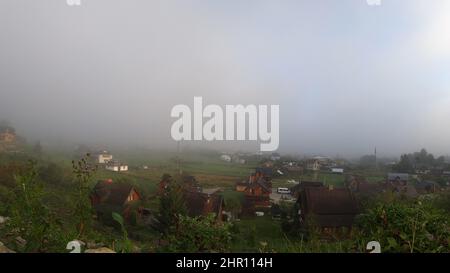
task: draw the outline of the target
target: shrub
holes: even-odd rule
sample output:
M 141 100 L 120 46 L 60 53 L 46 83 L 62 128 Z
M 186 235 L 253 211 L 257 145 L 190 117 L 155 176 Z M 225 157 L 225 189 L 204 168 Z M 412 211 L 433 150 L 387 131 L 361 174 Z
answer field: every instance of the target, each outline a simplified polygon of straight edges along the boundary
M 170 232 L 166 237 L 168 242 L 167 251 L 172 252 L 186 252 L 190 253 L 201 252 L 225 252 L 229 250 L 231 239 L 230 224 L 226 223 L 221 224 L 215 223 L 215 214 L 211 214 L 206 217 L 201 216 L 192 218 L 187 216 L 179 215 L 179 220 L 177 225 L 171 228 Z
M 359 228 L 360 236 L 368 241 L 374 240 L 380 242 L 383 252 L 449 252 L 449 245 L 450 231 L 448 226 L 449 218 L 445 212 L 433 206 L 430 201 L 396 201 L 388 204 L 382 203 L 378 203 L 368 210 L 357 219 L 357 225 Z
M 31 162 L 27 170 L 15 176 L 16 186 L 14 190 L 14 195 L 10 207 L 10 220 L 7 225 L 8 232 L 10 235 L 22 237 L 25 241 L 25 245 L 18 247 L 20 251 L 29 252 L 54 252 L 64 250 L 67 239 L 64 237 L 61 222 L 56 218 L 54 213 L 44 204 L 43 200 L 46 193 L 42 185 L 38 181 L 34 162 Z

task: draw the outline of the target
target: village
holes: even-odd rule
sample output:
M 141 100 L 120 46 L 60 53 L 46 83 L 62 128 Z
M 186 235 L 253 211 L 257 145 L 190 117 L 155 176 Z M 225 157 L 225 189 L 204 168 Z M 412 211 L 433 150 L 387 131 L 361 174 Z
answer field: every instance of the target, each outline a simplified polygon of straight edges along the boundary
M 117 217 L 134 247 L 127 251 L 135 252 L 158 251 L 159 248 L 170 249 L 170 240 L 159 236 L 167 231 L 164 221 L 174 221 L 163 217 L 164 211 L 176 211 L 178 203 L 185 208 L 186 217 L 190 219 L 211 219 L 213 227 L 231 225 L 235 231 L 233 243 L 227 251 L 237 252 L 272 251 L 297 251 L 290 249 L 286 250 L 286 237 L 292 235 L 292 241 L 310 238 L 313 230 L 323 244 L 319 247 L 310 251 L 321 251 L 323 246 L 351 238 L 359 228 L 358 220 L 375 200 L 384 204 L 403 202 L 422 202 L 443 196 L 447 204 L 450 185 L 450 163 L 443 158 L 429 163 L 418 160 L 410 166 L 405 166 L 404 157 L 397 163 L 379 160 L 376 154 L 369 156 L 369 164 L 324 156 L 296 157 L 274 153 L 267 154 L 238 152 L 194 151 L 190 150 L 166 152 L 157 151 L 133 152 L 120 150 L 116 153 L 103 149 L 92 149 L 85 146 L 57 156 L 50 151 L 46 152 L 39 144 L 29 145 L 17 135 L 13 127 L 2 127 L 0 134 L 0 154 L 2 158 L 0 169 L 0 193 L 3 200 L 8 200 L 4 195 L 13 189 L 16 166 L 30 157 L 39 162 L 42 180 L 46 187 L 59 194 L 60 210 L 62 215 L 70 213 L 64 209 L 65 192 L 72 182 L 68 177 L 70 162 L 83 162 L 93 172 L 84 197 L 89 200 L 96 232 L 107 234 L 104 239 L 82 243 L 88 252 L 118 251 L 113 245 L 120 233 L 114 228 Z M 1 232 L 11 219 L 9 204 L 2 201 L 0 208 L 0 250 L 4 252 L 21 250 L 27 243 L 22 236 L 13 237 Z M 442 252 L 448 251 L 448 238 L 443 240 L 433 235 Z M 431 157 L 423 150 L 410 157 Z M 366 238 L 367 243 L 374 238 Z

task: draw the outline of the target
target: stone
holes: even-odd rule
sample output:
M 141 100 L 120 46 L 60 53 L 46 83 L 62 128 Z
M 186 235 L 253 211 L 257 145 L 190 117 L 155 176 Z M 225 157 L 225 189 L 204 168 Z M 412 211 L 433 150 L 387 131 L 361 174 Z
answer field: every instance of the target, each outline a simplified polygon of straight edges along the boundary
M 102 248 L 92 249 L 88 249 L 83 253 L 116 253 L 116 252 L 110 249 L 105 247 L 100 247 Z
M 26 240 L 19 236 L 15 238 L 15 240 L 18 246 L 22 248 L 26 246 L 27 242 Z
M 6 223 L 9 219 L 8 217 L 0 216 L 0 225 L 2 225 Z

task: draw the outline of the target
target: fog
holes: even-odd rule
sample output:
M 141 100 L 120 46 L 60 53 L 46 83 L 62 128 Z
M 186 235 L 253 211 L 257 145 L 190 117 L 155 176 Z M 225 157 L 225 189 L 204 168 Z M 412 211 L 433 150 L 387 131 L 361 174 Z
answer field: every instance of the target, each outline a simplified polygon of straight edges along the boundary
M 193 105 L 193 96 L 202 96 L 206 104 L 280 105 L 280 153 L 291 153 L 354 156 L 372 153 L 376 146 L 380 156 L 390 156 L 425 148 L 438 155 L 450 155 L 450 2 L 445 0 L 426 0 L 382 1 L 380 6 L 369 6 L 365 0 L 315 1 L 218 1 L 81 0 L 81 6 L 68 6 L 65 0 L 1 0 L 0 5 L 0 120 L 9 120 L 19 133 L 30 141 L 40 140 L 44 145 L 70 145 L 82 143 L 124 147 L 175 148 L 177 143 L 170 137 L 170 129 L 174 119 L 169 116 L 172 106 L 179 104 Z M 257 142 L 207 142 L 200 146 L 226 149 L 258 150 Z

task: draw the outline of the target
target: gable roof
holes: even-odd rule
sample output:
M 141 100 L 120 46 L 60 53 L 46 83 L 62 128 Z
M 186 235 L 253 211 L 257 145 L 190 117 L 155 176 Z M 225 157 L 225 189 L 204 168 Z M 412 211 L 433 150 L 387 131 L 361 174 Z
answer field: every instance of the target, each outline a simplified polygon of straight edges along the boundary
M 183 184 L 181 185 L 188 191 L 193 191 L 202 192 L 202 188 L 200 184 L 197 179 L 193 176 L 183 176 L 182 179 Z
M 271 168 L 263 167 L 258 167 L 255 169 L 255 173 L 259 173 L 258 172 L 266 176 L 272 176 L 272 170 Z
M 322 182 L 316 181 L 301 181 L 300 183 L 292 187 L 291 188 L 291 192 L 296 193 L 301 191 L 305 188 L 310 187 L 324 187 L 324 185 Z
M 313 217 L 316 224 L 321 227 L 330 227 L 351 226 L 355 215 L 358 214 L 358 209 L 356 200 L 348 189 L 336 189 L 330 190 L 325 187 L 306 187 L 300 197 L 300 201 L 305 214 Z
M 125 183 L 114 183 L 110 180 L 106 180 L 104 181 L 98 181 L 91 193 L 91 197 L 96 197 L 99 199 L 99 203 L 107 205 L 121 206 L 125 204 L 130 193 L 134 190 L 139 196 L 139 194 L 134 188 L 131 184 Z
M 255 182 L 262 187 L 264 191 L 271 193 L 272 191 L 271 186 L 268 181 L 261 177 L 262 178 L 260 178 Z

